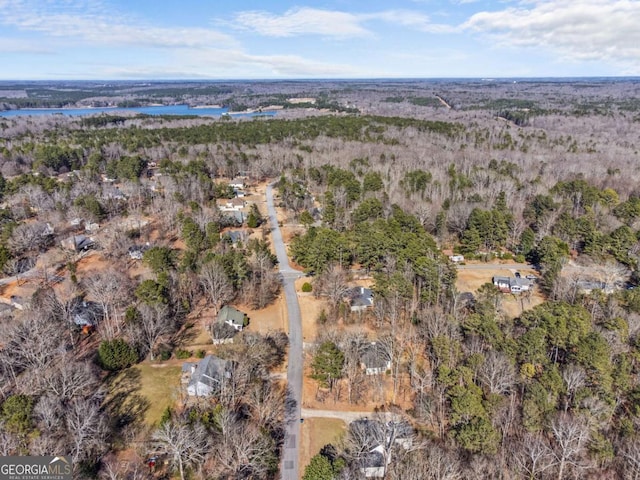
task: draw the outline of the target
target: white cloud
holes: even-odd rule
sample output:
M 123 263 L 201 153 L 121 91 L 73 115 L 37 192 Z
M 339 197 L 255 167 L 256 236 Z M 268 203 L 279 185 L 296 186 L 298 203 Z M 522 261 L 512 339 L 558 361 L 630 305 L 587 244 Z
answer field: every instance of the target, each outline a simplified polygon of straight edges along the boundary
M 352 13 L 303 7 L 289 10 L 282 15 L 278 15 L 263 11 L 250 11 L 238 13 L 234 19 L 233 25 L 240 29 L 252 31 L 261 35 L 275 37 L 287 37 L 305 35 L 317 35 L 340 38 L 364 37 L 374 34 L 363 25 L 374 20 L 408 27 L 423 31 L 439 33 L 451 31 L 451 27 L 446 25 L 432 24 L 428 16 L 418 12 L 406 10 L 392 10 L 369 13 Z
M 132 78 L 236 78 L 240 76 L 244 78 L 295 77 L 299 78 L 318 77 L 332 78 L 362 76 L 369 73 L 349 65 L 324 63 L 311 60 L 295 55 L 252 55 L 241 50 L 218 49 L 176 50 L 180 66 L 180 70 L 169 70 L 163 65 L 149 65 L 132 67 L 128 66 L 108 66 L 100 69 L 103 75 L 109 78 L 117 77 Z
M 230 37 L 214 30 L 203 28 L 158 27 L 150 26 L 140 19 L 130 18 L 112 11 L 108 13 L 100 2 L 88 0 L 68 0 L 64 2 L 56 2 L 32 0 L 6 0 L 0 6 L 0 23 L 12 26 L 25 31 L 39 32 L 55 37 L 80 38 L 84 41 L 94 45 L 108 45 L 175 48 L 183 47 L 202 48 L 222 44 L 235 44 L 234 40 Z
M 48 46 L 44 46 L 40 43 L 27 40 L 0 37 L 0 53 L 18 53 L 41 54 L 51 54 L 56 51 Z
M 389 11 L 378 12 L 370 14 L 362 14 L 360 17 L 364 20 L 378 20 L 393 24 L 399 25 L 430 33 L 449 33 L 455 31 L 455 27 L 449 25 L 432 23 L 429 16 L 414 11 L 406 10 L 387 10 Z
M 297 35 L 312 34 L 340 37 L 360 37 L 369 35 L 368 31 L 360 25 L 360 20 L 356 15 L 346 12 L 323 10 L 305 7 L 289 10 L 282 15 L 277 15 L 263 11 L 250 11 L 238 13 L 235 18 L 235 25 L 243 29 L 254 31 L 262 35 L 276 37 L 288 37 Z
M 541 47 L 547 50 L 558 52 L 566 61 L 605 61 L 636 70 L 640 67 L 640 2 L 628 0 L 530 0 L 521 2 L 518 7 L 511 7 L 500 11 L 476 13 L 462 27 L 469 30 L 488 34 L 502 45 L 509 45 L 519 47 Z

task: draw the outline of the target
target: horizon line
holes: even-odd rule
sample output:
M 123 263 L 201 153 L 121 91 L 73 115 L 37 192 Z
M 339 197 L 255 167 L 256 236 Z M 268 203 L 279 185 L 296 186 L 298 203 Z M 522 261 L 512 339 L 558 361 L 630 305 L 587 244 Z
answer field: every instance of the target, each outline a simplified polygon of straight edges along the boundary
M 266 78 L 196 78 L 125 78 L 98 78 L 94 79 L 78 78 L 52 78 L 26 79 L 22 78 L 4 79 L 0 78 L 0 83 L 17 82 L 21 83 L 34 82 L 121 82 L 126 83 L 173 82 L 187 82 L 194 83 L 217 82 L 314 82 L 339 81 L 343 82 L 366 81 L 423 81 L 428 80 L 432 81 L 443 80 L 476 80 L 488 82 L 506 80 L 540 80 L 605 80 L 640 79 L 640 75 L 603 75 L 601 76 L 477 76 L 453 77 L 373 77 L 288 77 Z

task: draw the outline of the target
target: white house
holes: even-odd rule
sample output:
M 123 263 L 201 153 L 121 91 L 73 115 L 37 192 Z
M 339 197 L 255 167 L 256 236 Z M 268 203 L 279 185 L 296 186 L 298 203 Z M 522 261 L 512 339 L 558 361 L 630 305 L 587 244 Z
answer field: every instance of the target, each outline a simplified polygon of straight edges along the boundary
M 219 201 L 218 206 L 221 211 L 240 211 L 246 206 L 246 202 L 243 198 L 235 197 L 233 198 Z
M 229 186 L 231 187 L 235 190 L 242 190 L 245 188 L 245 184 L 244 179 L 240 178 L 241 177 L 236 177 L 229 182 Z
M 506 293 L 519 293 L 530 290 L 533 282 L 525 278 L 509 277 L 496 276 L 492 278 L 492 283 L 499 288 L 501 292 Z

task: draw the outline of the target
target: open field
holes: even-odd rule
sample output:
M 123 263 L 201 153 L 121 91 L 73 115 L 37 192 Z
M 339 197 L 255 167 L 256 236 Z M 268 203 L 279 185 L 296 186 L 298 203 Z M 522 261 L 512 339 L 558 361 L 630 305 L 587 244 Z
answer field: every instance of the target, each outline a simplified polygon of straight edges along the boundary
M 179 398 L 181 367 L 173 365 L 153 364 L 145 362 L 129 368 L 115 375 L 107 381 L 109 391 L 106 402 L 113 415 L 139 416 L 138 420 L 143 420 L 146 425 L 151 426 L 156 425 L 167 407 L 173 407 Z
M 458 269 L 457 276 L 456 287 L 459 292 L 470 292 L 475 294 L 478 289 L 485 283 L 491 283 L 492 277 L 497 276 L 513 277 L 516 271 L 520 272 L 523 277 L 530 274 L 538 275 L 533 269 L 514 268 L 508 264 L 482 264 L 482 269 Z M 503 295 L 501 308 L 508 317 L 514 318 L 520 315 L 524 311 L 532 308 L 544 302 L 544 298 L 541 294 L 537 285 L 535 285 L 533 291 L 530 295 L 524 294 L 519 295 L 505 294 Z

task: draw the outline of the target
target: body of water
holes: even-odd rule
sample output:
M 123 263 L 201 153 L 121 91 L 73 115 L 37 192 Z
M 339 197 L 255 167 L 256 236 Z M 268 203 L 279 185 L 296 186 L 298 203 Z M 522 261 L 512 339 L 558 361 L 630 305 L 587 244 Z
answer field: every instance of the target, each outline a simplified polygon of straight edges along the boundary
M 20 109 L 16 110 L 0 111 L 0 117 L 33 116 L 60 114 L 70 116 L 82 116 L 100 114 L 105 113 L 110 114 L 114 114 L 130 112 L 136 114 L 159 115 L 172 115 L 177 116 L 184 115 L 207 116 L 219 117 L 224 114 L 229 114 L 234 117 L 274 116 L 277 111 L 269 111 L 245 113 L 229 113 L 228 108 L 215 108 L 211 107 L 197 108 L 192 108 L 187 105 L 171 105 L 167 106 L 130 107 L 130 108 L 107 107 L 85 108 L 68 108 Z

